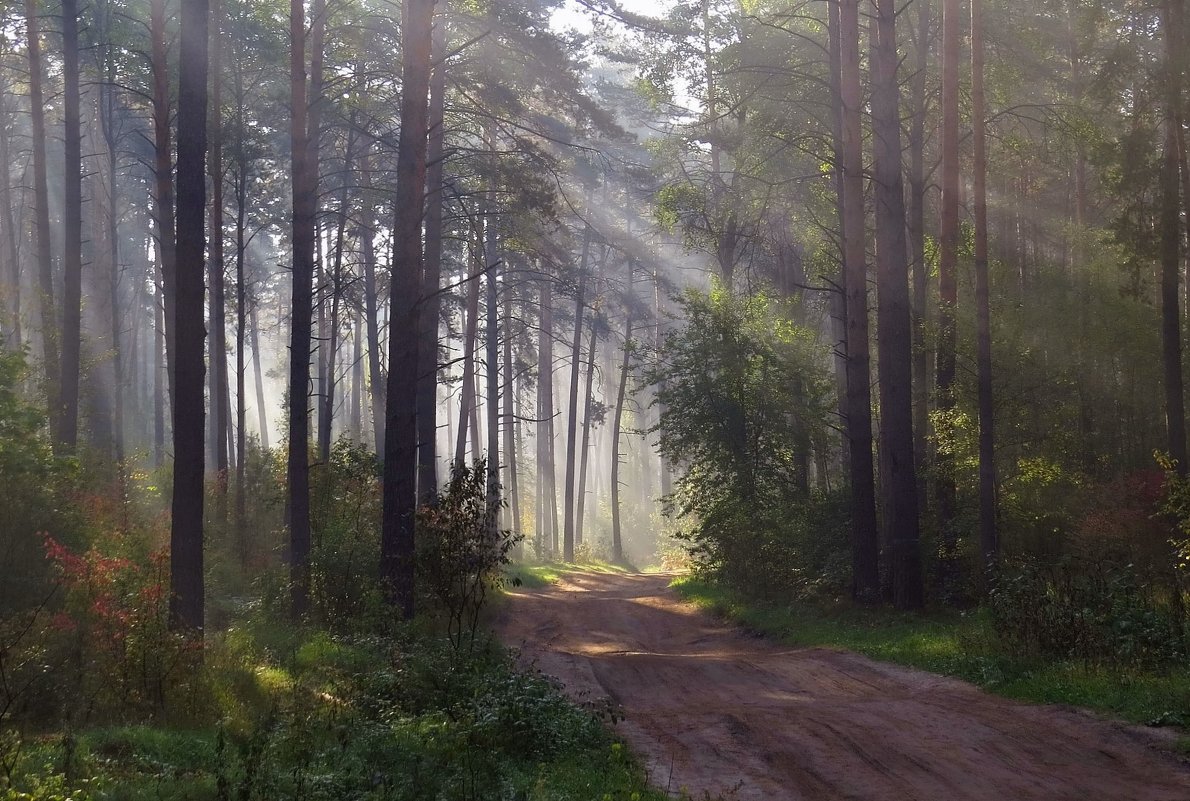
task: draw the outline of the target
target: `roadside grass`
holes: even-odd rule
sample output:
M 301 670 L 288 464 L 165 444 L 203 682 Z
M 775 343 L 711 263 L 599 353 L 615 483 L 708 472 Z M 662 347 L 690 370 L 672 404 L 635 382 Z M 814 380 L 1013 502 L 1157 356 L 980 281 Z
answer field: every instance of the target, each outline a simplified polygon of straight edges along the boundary
M 1059 704 L 1088 709 L 1133 723 L 1190 728 L 1190 667 L 1158 672 L 1115 669 L 1078 662 L 1022 661 L 1003 652 L 987 614 L 981 611 L 934 610 L 915 615 L 886 609 L 868 609 L 847 604 L 828 606 L 804 603 L 765 607 L 745 600 L 738 594 L 692 576 L 681 576 L 671 585 L 683 598 L 708 611 L 737 622 L 748 629 L 790 645 L 843 648 L 880 660 L 966 680 L 1000 696 L 1036 703 Z M 1190 737 L 1184 747 L 1190 752 Z

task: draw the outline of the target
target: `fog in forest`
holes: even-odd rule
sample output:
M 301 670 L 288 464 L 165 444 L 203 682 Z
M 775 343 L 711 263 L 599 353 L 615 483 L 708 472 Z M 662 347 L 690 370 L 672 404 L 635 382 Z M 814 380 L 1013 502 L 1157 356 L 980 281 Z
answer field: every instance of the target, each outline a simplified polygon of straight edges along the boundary
M 0 798 L 429 799 L 1190 798 L 1190 775 L 1178 759 L 1190 727 L 1190 492 L 1185 377 L 1190 280 L 1189 64 L 1184 0 L 307 0 L 6 0 L 0 9 L 0 572 Z

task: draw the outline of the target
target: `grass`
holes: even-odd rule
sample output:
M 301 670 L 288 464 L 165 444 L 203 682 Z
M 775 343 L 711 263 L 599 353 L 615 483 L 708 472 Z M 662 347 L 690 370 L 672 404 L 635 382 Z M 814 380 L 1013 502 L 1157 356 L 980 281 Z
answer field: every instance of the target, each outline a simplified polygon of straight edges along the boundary
M 1190 727 L 1190 667 L 1160 673 L 1117 669 L 1071 662 L 1033 662 L 1014 659 L 1000 650 L 989 619 L 982 611 L 964 612 L 949 610 L 913 614 L 845 605 L 823 606 L 805 603 L 765 607 L 745 601 L 739 594 L 687 575 L 672 582 L 680 596 L 711 612 L 736 621 L 747 628 L 790 645 L 842 648 L 880 660 L 966 680 L 998 695 L 1028 702 L 1061 704 L 1088 709 L 1134 723 Z
M 537 563 L 517 562 L 506 567 L 506 579 L 511 583 L 519 582 L 519 586 L 538 588 L 557 583 L 565 574 L 579 572 L 610 574 L 623 574 L 635 572 L 633 568 L 600 560 L 591 560 L 580 562 L 570 563 L 555 561 Z
M 0 799 L 11 801 L 215 801 L 220 798 L 289 798 L 317 801 L 343 798 L 404 800 L 463 797 L 505 797 L 536 801 L 661 801 L 663 796 L 647 788 L 644 772 L 596 713 L 573 705 L 545 678 L 518 672 L 507 654 L 497 649 L 454 650 L 441 636 L 409 628 L 386 634 L 345 635 L 258 618 L 220 636 L 208 652 L 205 684 L 211 688 L 209 714 L 187 727 L 156 724 L 81 727 L 72 733 L 48 732 L 19 743 L 0 737 L 0 757 L 16 759 L 11 785 L 0 775 Z

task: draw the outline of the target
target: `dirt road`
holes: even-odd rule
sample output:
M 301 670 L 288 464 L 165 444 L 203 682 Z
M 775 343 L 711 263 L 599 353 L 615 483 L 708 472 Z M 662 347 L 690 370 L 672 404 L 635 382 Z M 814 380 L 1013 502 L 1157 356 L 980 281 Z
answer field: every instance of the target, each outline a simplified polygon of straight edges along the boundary
M 1074 711 L 1022 704 L 990 696 L 962 682 L 876 662 L 851 653 L 815 648 L 789 649 L 752 637 L 679 601 L 667 587 L 669 576 L 581 573 L 543 589 L 516 589 L 497 626 L 502 638 L 545 673 L 562 680 L 573 697 L 592 700 L 610 697 L 626 714 L 617 730 L 647 764 L 653 784 L 671 790 L 743 800 L 837 799 L 951 801 L 1190 801 L 1190 771 L 1137 729 L 1111 724 Z

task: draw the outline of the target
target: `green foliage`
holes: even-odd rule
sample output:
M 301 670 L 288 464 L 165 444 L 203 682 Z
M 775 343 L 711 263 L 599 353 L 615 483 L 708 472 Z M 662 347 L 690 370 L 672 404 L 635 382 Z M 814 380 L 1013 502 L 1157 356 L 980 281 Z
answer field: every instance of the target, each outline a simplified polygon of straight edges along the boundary
M 45 594 L 48 565 L 43 557 L 41 532 L 49 532 L 71 545 L 79 545 L 83 525 L 79 508 L 71 500 L 76 491 L 77 466 L 74 462 L 54 459 L 46 433 L 45 413 L 24 399 L 19 390 L 29 377 L 24 352 L 2 351 L 0 355 L 0 511 L 0 541 L 5 545 L 0 551 L 0 570 L 6 578 L 0 584 L 0 615 L 27 608 L 40 602 Z
M 774 300 L 760 292 L 743 298 L 718 287 L 709 294 L 689 291 L 680 300 L 686 324 L 668 334 L 649 379 L 656 387 L 661 414 L 658 428 L 661 453 L 672 463 L 682 467 L 669 511 L 691 527 L 684 534 L 699 569 L 769 598 L 787 592 L 835 591 L 845 579 L 846 515 L 840 498 L 814 495 L 807 488 L 810 439 L 826 430 L 828 382 L 821 369 L 822 355 L 812 333 L 793 324 Z
M 456 648 L 473 647 L 482 609 L 491 589 L 503 580 L 503 567 L 509 563 L 509 554 L 520 537 L 498 527 L 501 504 L 498 492 L 492 491 L 486 463 L 481 459 L 472 468 L 456 467 L 447 486 L 435 504 L 422 509 L 418 517 L 417 562 L 419 583 L 445 615 L 448 635 Z
M 380 488 L 380 465 L 376 456 L 361 444 L 344 437 L 334 443 L 329 461 L 312 472 L 311 497 L 312 550 L 311 557 L 311 597 L 317 618 L 341 626 L 375 608 L 379 597 L 379 534 L 382 503 Z
M 878 659 L 960 678 L 1003 696 L 1032 702 L 1066 704 L 1098 710 L 1136 723 L 1186 725 L 1190 720 L 1190 672 L 1182 663 L 1155 670 L 1140 671 L 1132 667 L 1072 660 L 1030 659 L 1011 652 L 998 638 L 992 615 L 984 611 L 962 612 L 950 610 L 911 614 L 842 604 L 803 603 L 763 605 L 748 601 L 739 594 L 694 578 L 683 578 L 673 585 L 683 596 L 702 607 L 742 623 L 750 629 L 792 645 L 840 647 Z

